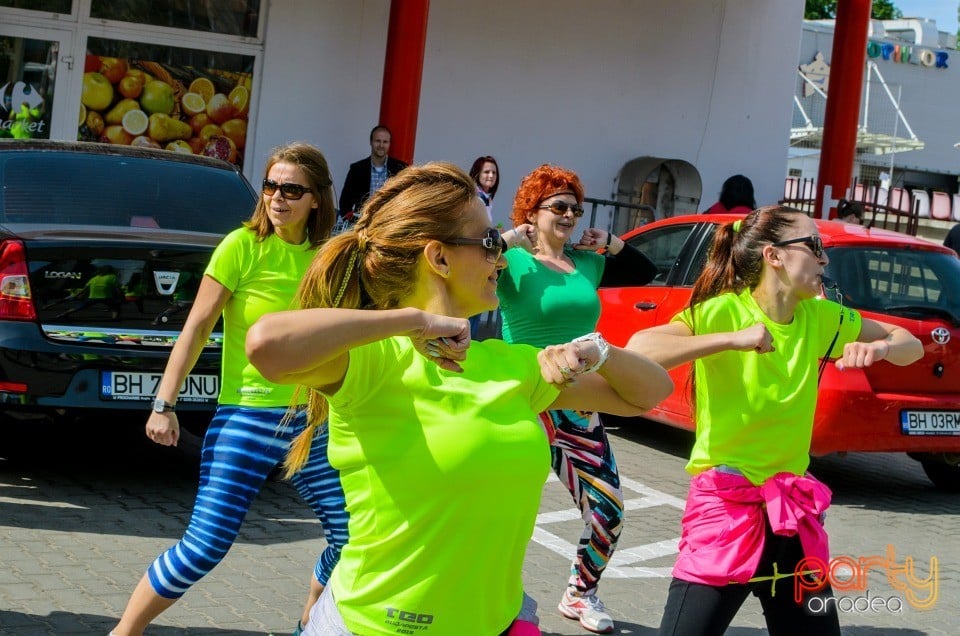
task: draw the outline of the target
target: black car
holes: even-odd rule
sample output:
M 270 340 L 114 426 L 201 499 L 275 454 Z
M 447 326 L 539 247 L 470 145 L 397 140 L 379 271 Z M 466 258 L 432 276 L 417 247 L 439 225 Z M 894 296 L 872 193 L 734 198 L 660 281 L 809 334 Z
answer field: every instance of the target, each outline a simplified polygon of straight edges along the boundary
M 144 423 L 171 348 L 181 330 L 210 255 L 223 236 L 249 217 L 256 203 L 256 193 L 235 166 L 219 160 L 167 151 L 103 144 L 25 140 L 0 142 L 0 425 L 14 425 L 25 420 L 73 420 L 83 415 L 137 411 L 137 422 Z M 222 330 L 219 323 L 179 395 L 178 412 L 182 425 L 199 433 L 208 422 L 218 396 Z

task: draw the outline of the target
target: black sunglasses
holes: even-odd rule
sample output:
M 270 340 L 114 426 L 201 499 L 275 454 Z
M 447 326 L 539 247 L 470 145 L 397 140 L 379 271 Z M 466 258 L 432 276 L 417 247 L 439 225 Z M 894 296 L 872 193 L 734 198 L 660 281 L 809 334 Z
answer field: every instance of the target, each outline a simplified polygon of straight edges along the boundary
M 822 240 L 820 236 L 808 236 L 772 243 L 772 246 L 777 247 L 781 247 L 793 244 L 802 244 L 809 248 L 815 257 L 818 259 L 822 258 L 824 251 Z
M 568 210 L 572 211 L 574 217 L 579 218 L 584 215 L 584 208 L 578 204 L 570 204 L 563 201 L 556 201 L 546 205 L 538 206 L 538 209 L 542 209 L 549 210 L 556 215 L 564 215 Z
M 312 192 L 312 189 L 295 183 L 287 183 L 279 184 L 269 179 L 264 179 L 262 183 L 262 191 L 265 196 L 272 197 L 279 188 L 282 197 L 287 200 L 292 201 L 301 199 L 305 193 Z
M 461 238 L 446 240 L 445 243 L 458 246 L 469 245 L 479 245 L 483 247 L 487 262 L 494 264 L 498 262 L 503 250 L 503 240 L 499 231 L 495 228 L 487 228 L 484 238 Z

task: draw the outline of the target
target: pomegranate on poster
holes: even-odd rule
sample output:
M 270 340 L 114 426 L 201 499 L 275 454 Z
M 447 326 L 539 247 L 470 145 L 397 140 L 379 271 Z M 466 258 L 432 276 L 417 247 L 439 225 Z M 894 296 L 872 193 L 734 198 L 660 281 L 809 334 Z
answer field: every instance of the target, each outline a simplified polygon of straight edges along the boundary
M 202 154 L 206 156 L 217 158 L 232 163 L 236 162 L 237 155 L 237 149 L 235 143 L 228 137 L 221 135 L 213 135 L 209 140 L 204 147 Z

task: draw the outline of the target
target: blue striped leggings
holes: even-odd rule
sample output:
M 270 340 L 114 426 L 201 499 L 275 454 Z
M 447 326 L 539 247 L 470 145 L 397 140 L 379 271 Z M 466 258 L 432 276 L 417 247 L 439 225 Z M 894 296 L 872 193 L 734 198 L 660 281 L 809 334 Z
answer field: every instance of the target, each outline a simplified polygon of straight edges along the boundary
M 220 405 L 205 435 L 201 458 L 199 487 L 189 525 L 182 539 L 153 562 L 147 571 L 153 590 L 162 597 L 176 599 L 215 567 L 224 557 L 235 541 L 244 518 L 268 475 L 285 456 L 291 442 L 305 427 L 306 415 L 304 411 L 281 429 L 279 425 L 286 408 L 254 408 Z M 319 557 L 314 573 L 318 582 L 325 585 L 347 539 L 347 516 L 344 497 L 338 474 L 327 461 L 328 435 L 325 428 L 313 441 L 308 464 L 292 479 L 295 487 L 320 520 L 328 546 Z

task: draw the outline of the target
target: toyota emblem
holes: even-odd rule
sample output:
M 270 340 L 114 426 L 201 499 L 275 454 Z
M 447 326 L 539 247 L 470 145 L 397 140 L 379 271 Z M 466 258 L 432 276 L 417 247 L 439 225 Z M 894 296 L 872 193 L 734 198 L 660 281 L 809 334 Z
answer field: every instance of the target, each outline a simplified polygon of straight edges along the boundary
M 951 340 L 951 335 L 949 330 L 943 327 L 939 327 L 932 330 L 931 335 L 932 339 L 936 344 L 943 345 L 947 344 Z

